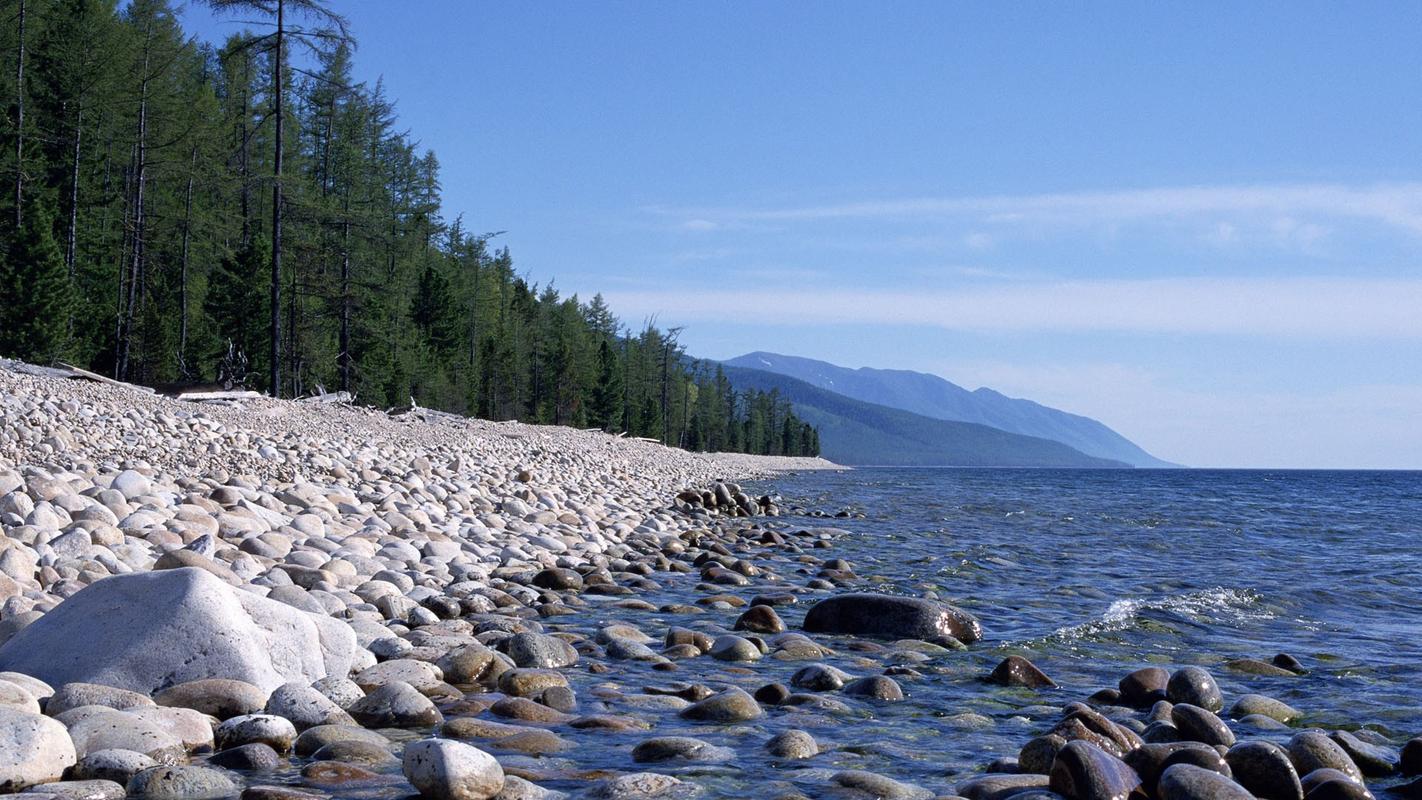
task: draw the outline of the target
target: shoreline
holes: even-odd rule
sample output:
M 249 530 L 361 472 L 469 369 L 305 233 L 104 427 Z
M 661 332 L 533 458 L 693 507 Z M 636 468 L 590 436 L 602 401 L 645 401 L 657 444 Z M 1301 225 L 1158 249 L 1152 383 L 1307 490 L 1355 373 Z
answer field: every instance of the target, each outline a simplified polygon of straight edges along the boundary
M 1292 785 L 1325 786 L 1324 797 L 1361 798 L 1362 780 L 1422 767 L 1422 739 L 1399 751 L 1365 731 L 1327 736 L 1287 727 L 1301 712 L 1254 693 L 1227 698 L 1199 667 L 1142 670 L 1078 703 L 1017 654 L 989 672 L 992 647 L 964 653 L 982 634 L 976 618 L 936 599 L 866 594 L 875 581 L 837 555 L 832 516 L 749 516 L 714 513 L 753 502 L 717 480 L 839 467 L 823 460 L 693 453 L 595 432 L 454 418 L 393 418 L 373 410 L 254 398 L 238 407 L 198 405 L 107 385 L 0 372 L 0 772 L 0 788 L 64 800 L 320 800 L 333 797 L 452 800 L 730 796 L 928 799 L 932 797 L 1096 799 L 1136 791 L 1165 800 L 1251 796 L 1220 778 L 1229 774 L 1263 796 L 1290 796 Z M 945 709 L 939 719 L 897 718 L 894 707 L 934 677 L 968 675 L 1015 706 L 1020 753 L 987 753 L 967 770 L 903 774 L 896 750 L 876 752 L 875 729 L 921 725 L 926 735 L 999 723 L 977 711 Z M 1260 676 L 1294 676 L 1297 663 L 1248 663 Z

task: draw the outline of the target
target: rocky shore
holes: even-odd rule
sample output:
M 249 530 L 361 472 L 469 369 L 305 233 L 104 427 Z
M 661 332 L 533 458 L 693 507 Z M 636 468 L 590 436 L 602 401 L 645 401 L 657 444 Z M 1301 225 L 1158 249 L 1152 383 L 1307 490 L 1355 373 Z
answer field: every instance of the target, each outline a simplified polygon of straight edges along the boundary
M 0 791 L 65 800 L 299 800 L 422 796 L 438 800 L 701 797 L 969 798 L 973 800 L 1262 798 L 1292 800 L 1372 797 L 1372 788 L 1421 798 L 1422 739 L 1402 743 L 1374 731 L 1295 728 L 1307 714 L 1261 693 L 1227 698 L 1204 669 L 1147 667 L 1076 703 L 1028 659 L 1013 655 L 978 677 L 1024 733 L 1020 753 L 983 760 L 976 771 L 913 783 L 894 764 L 932 759 L 931 743 L 918 753 L 883 752 L 867 734 L 924 684 L 960 671 L 991 623 L 938 597 L 888 597 L 833 551 L 842 533 L 810 513 L 728 483 L 782 471 L 833 468 L 821 460 L 699 455 L 593 432 L 410 414 L 397 418 L 357 407 L 254 399 L 218 406 L 179 402 L 121 387 L 17 374 L 0 366 Z M 1306 668 L 1283 657 L 1231 667 L 1278 681 Z M 940 724 L 961 730 L 993 722 L 977 712 L 942 709 Z

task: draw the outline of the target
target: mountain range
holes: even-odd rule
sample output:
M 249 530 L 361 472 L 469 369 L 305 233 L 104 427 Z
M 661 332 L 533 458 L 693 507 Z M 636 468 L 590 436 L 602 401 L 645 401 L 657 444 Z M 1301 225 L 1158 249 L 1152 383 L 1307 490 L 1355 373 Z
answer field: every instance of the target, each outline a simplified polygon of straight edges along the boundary
M 721 363 L 736 388 L 776 389 L 794 405 L 796 414 L 819 427 L 823 455 L 840 463 L 931 466 L 1168 467 L 1178 466 L 1157 458 L 1097 420 L 1051 408 L 1029 400 L 1012 398 L 988 388 L 968 390 L 935 375 L 909 371 L 866 368 L 852 369 L 817 360 L 756 351 Z

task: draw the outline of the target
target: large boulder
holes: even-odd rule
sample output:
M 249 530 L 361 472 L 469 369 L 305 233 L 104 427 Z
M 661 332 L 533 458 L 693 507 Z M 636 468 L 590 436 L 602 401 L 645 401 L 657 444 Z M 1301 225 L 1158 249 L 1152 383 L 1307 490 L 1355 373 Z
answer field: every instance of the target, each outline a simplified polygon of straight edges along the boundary
M 73 682 L 97 683 L 148 694 L 189 681 L 220 678 L 242 680 L 269 692 L 292 680 L 307 683 L 332 675 L 346 677 L 356 662 L 359 649 L 353 630 L 342 621 L 298 609 L 231 586 L 201 569 L 184 568 L 107 577 L 83 589 L 0 646 L 0 668 L 32 675 L 56 686 Z
M 949 604 L 925 599 L 868 593 L 852 593 L 825 599 L 811 608 L 804 619 L 803 628 L 808 632 L 902 639 L 929 639 L 951 637 L 965 643 L 977 642 L 982 636 L 981 624 L 974 616 Z

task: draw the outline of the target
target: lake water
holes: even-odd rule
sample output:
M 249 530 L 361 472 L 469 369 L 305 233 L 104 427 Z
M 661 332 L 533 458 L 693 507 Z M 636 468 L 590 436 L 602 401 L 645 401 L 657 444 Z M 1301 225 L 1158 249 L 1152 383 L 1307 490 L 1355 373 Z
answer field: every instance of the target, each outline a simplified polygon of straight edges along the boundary
M 1014 713 L 1013 706 L 1038 702 L 1025 691 L 988 690 L 974 679 L 1007 653 L 1025 654 L 1063 686 L 1044 702 L 1081 699 L 1141 666 L 1199 664 L 1212 669 L 1229 699 L 1248 690 L 1273 695 L 1306 712 L 1306 725 L 1372 728 L 1400 740 L 1422 733 L 1422 472 L 1142 470 L 1133 471 L 865 469 L 841 473 L 793 475 L 756 486 L 779 491 L 787 502 L 825 510 L 854 509 L 866 518 L 833 521 L 853 534 L 836 541 L 833 553 L 850 560 L 859 576 L 880 576 L 881 590 L 917 595 L 931 590 L 980 616 L 987 635 L 948 672 L 912 683 L 907 706 L 870 734 L 883 748 L 906 747 L 925 785 L 942 787 L 944 774 L 979 767 L 996 755 L 1013 755 L 1043 724 Z M 1281 651 L 1296 656 L 1311 672 L 1297 679 L 1238 675 L 1219 667 L 1228 658 L 1269 659 Z M 965 710 L 983 714 L 995 723 L 980 730 L 956 716 Z M 925 735 L 937 743 L 932 757 L 921 753 Z M 915 716 L 909 727 L 891 719 Z

